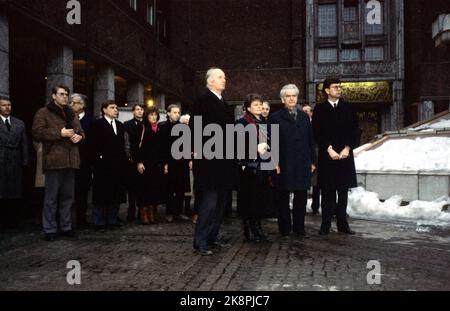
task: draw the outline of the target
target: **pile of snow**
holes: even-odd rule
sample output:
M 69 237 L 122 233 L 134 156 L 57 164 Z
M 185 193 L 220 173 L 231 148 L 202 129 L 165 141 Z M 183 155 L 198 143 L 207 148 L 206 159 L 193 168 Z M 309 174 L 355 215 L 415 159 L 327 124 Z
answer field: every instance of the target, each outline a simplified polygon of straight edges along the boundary
M 367 191 L 363 188 L 359 187 L 352 190 L 349 195 L 348 206 L 347 212 L 350 216 L 360 218 L 372 220 L 380 220 L 384 221 L 389 220 L 412 221 L 421 224 L 444 226 L 450 225 L 450 212 L 443 209 L 444 206 L 450 205 L 450 197 L 442 197 L 432 202 L 418 201 L 414 201 L 406 206 L 401 206 L 402 201 L 402 197 L 398 196 L 394 196 L 384 202 L 381 202 L 377 193 Z
M 428 124 L 424 124 L 416 128 L 414 128 L 414 130 L 419 131 L 430 129 L 439 129 L 450 128 L 450 120 L 445 119 L 441 119 L 441 120 L 435 123 L 431 124 L 427 123 Z
M 389 140 L 376 149 L 363 152 L 355 158 L 356 170 L 379 171 L 439 171 L 450 172 L 450 137 L 432 137 L 420 138 L 412 139 L 395 139 Z

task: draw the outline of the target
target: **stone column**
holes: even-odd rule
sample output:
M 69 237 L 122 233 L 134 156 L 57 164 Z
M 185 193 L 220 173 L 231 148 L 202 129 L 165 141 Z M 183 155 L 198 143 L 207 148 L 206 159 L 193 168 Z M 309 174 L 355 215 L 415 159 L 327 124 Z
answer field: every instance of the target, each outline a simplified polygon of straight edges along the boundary
M 419 121 L 422 121 L 430 118 L 434 116 L 434 103 L 431 101 L 424 101 L 419 105 L 418 112 L 418 117 Z
M 384 108 L 381 114 L 381 133 L 392 130 L 391 125 L 392 121 L 391 120 L 391 111 L 392 107 L 390 106 L 385 108 Z
M 127 96 L 127 102 L 129 107 L 131 107 L 136 104 L 144 104 L 144 84 L 140 82 L 136 81 L 135 81 L 128 83 Z
M 111 101 L 115 100 L 115 89 L 114 70 L 110 67 L 106 66 L 100 68 L 96 73 L 95 83 L 94 90 L 94 109 L 93 113 L 96 118 L 102 115 L 100 110 L 103 103 L 107 101 Z
M 73 53 L 72 49 L 66 46 L 59 47 L 50 47 L 50 51 L 48 56 L 47 71 L 47 102 L 51 101 L 52 90 L 55 86 L 62 85 L 69 87 L 70 91 L 73 92 Z
M 8 18 L 4 15 L 0 15 L 0 96 L 9 96 L 9 54 L 9 25 Z

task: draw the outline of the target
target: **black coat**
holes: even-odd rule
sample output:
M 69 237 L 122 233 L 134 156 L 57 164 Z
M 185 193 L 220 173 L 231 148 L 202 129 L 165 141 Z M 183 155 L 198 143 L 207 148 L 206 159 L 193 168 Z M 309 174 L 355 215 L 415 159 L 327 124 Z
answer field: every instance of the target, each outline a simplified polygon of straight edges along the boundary
M 171 155 L 171 147 L 173 143 L 179 137 L 172 136 L 171 133 L 172 129 L 176 124 L 180 124 L 179 122 L 175 123 L 168 121 L 162 121 L 159 125 L 163 134 L 165 138 L 167 156 L 168 164 L 168 186 L 167 190 L 171 193 L 190 192 L 190 180 L 189 159 L 185 159 L 175 160 Z
M 313 129 L 319 152 L 318 169 L 318 186 L 327 189 L 346 189 L 356 187 L 357 183 L 355 166 L 353 154 L 353 149 L 357 147 L 359 143 L 359 136 L 360 132 L 356 113 L 350 103 L 340 100 L 337 108 L 333 108 L 328 101 L 317 105 L 314 110 L 313 119 Z M 338 154 L 347 146 L 351 147 L 350 157 L 345 160 L 334 161 L 330 158 L 327 149 L 331 145 Z
M 273 213 L 272 208 L 272 191 L 269 180 L 271 171 L 261 170 L 261 163 L 264 161 L 258 155 L 256 159 L 252 159 L 249 155 L 250 141 L 247 132 L 245 136 L 246 154 L 245 159 L 240 159 L 236 162 L 239 179 L 238 186 L 238 210 L 240 215 L 245 219 L 259 219 L 267 217 L 271 217 Z M 259 121 L 253 117 L 255 124 L 255 129 L 258 139 L 258 143 L 264 142 L 268 142 L 267 140 L 263 141 L 261 139 L 264 135 L 260 126 L 262 124 L 266 124 L 266 121 Z M 237 124 L 241 124 L 245 127 L 250 124 L 247 118 L 243 117 L 236 122 Z M 261 135 L 257 135 L 258 131 Z M 257 146 L 253 146 L 255 149 Z
M 28 150 L 28 142 L 26 136 L 25 126 L 24 122 L 14 117 L 10 117 L 11 129 L 12 130 L 8 131 L 6 125 L 0 117 L 0 199 L 17 199 L 22 197 L 22 172 L 23 166 L 27 165 L 29 157 Z
M 297 116 L 295 121 L 286 108 L 283 108 L 269 116 L 269 131 L 271 126 L 275 124 L 279 125 L 279 163 L 281 174 L 274 177 L 275 186 L 280 189 L 288 191 L 305 190 L 309 189 L 311 185 L 311 168 L 315 158 L 314 142 L 311 125 L 309 118 L 305 113 L 297 109 Z M 272 142 L 276 137 L 271 137 Z
M 144 207 L 152 205 L 157 205 L 164 202 L 166 195 L 167 176 L 164 175 L 164 165 L 168 163 L 167 147 L 167 143 L 165 135 L 158 124 L 158 130 L 154 132 L 149 122 L 144 122 L 140 127 L 137 144 L 132 144 L 132 157 L 134 158 L 136 165 L 139 163 L 143 163 L 145 167 L 144 173 L 139 175 L 137 179 L 138 183 L 136 190 L 137 200 L 138 207 Z
M 115 121 L 117 128 L 117 136 L 112 127 L 105 118 L 101 118 L 92 125 L 88 139 L 88 145 L 90 157 L 90 161 L 93 166 L 93 203 L 97 205 L 104 205 L 124 203 L 126 198 L 125 187 L 125 182 L 127 159 L 125 149 L 125 129 L 123 124 L 117 120 Z
M 83 130 L 87 139 L 88 135 L 89 137 L 89 133 L 92 126 L 95 123 L 96 119 L 90 115 L 86 113 L 85 112 L 84 118 L 80 119 L 80 123 Z M 87 167 L 89 163 L 87 148 L 87 144 L 85 143 L 81 143 L 80 145 L 79 143 L 80 161 L 80 168 L 82 169 Z
M 134 118 L 125 122 L 124 121 L 125 130 L 127 133 L 128 142 L 131 148 L 132 148 L 138 144 L 139 144 L 140 139 L 139 132 L 141 132 L 142 124 L 142 122 L 137 120 Z M 132 158 L 133 157 L 133 153 L 131 153 Z M 131 161 L 134 162 L 134 160 Z
M 193 166 L 194 180 L 194 187 L 196 191 L 207 191 L 232 190 L 235 181 L 234 160 L 226 160 L 226 148 L 223 149 L 223 159 L 213 159 L 209 160 L 204 158 L 194 160 Z M 195 117 L 202 116 L 202 131 L 209 124 L 218 124 L 222 129 L 224 134 L 224 147 L 225 145 L 225 140 L 226 124 L 234 125 L 234 111 L 232 107 L 223 102 L 214 94 L 208 90 L 204 95 L 198 98 L 194 103 L 190 120 L 190 125 L 192 133 L 192 140 L 196 134 L 202 135 L 194 132 L 195 124 Z M 192 142 L 192 151 L 203 155 L 203 151 L 195 150 Z M 210 138 L 203 138 L 203 144 Z

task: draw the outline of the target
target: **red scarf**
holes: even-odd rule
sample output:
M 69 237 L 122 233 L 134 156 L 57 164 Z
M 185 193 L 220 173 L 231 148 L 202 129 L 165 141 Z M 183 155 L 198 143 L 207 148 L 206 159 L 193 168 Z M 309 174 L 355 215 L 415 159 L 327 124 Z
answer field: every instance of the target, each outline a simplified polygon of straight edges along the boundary
M 156 124 L 151 124 L 152 131 L 156 133 L 158 130 L 158 123 L 154 123 Z

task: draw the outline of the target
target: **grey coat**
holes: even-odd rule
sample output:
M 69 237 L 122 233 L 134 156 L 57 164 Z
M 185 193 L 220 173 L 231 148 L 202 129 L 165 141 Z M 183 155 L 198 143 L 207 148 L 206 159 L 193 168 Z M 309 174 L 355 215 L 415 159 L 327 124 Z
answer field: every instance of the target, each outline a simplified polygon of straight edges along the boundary
M 28 149 L 28 144 L 26 135 L 24 122 L 14 117 L 10 117 L 11 131 L 8 131 L 6 125 L 0 117 L 0 199 L 17 199 L 22 197 L 22 172 L 23 166 L 27 165 L 29 160 Z

